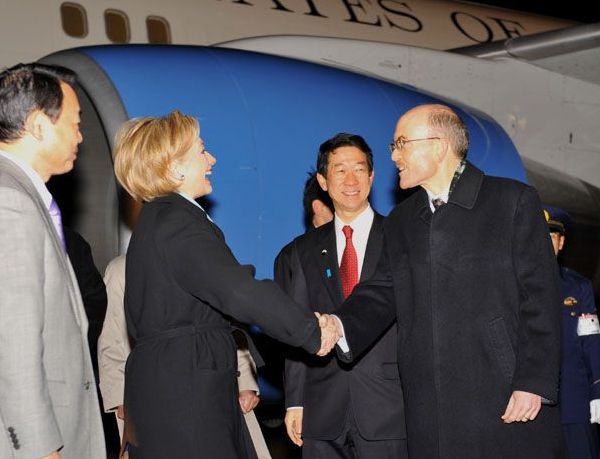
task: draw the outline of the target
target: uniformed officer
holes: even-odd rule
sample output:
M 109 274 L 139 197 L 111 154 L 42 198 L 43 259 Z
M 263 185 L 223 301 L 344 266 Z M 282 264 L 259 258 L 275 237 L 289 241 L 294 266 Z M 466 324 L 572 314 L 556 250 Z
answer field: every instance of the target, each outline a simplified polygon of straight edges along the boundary
M 591 281 L 571 269 L 561 266 L 560 270 L 563 303 L 560 390 L 561 421 L 563 429 L 568 459 L 597 459 L 599 454 L 597 431 L 593 423 L 600 423 L 600 330 Z M 556 256 L 562 249 L 565 242 L 565 229 L 570 220 L 569 214 L 557 208 L 546 207 L 544 210 Z

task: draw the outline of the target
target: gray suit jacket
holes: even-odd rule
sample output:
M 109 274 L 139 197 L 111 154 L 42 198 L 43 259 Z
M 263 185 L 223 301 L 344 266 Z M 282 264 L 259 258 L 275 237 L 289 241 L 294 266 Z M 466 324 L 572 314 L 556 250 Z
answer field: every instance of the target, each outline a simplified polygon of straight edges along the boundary
M 62 459 L 104 459 L 106 455 L 98 402 L 86 335 L 88 325 L 76 279 L 42 199 L 28 177 L 11 161 L 0 157 L 0 270 L 1 275 L 0 288 L 0 431 L 0 457 L 20 459 L 41 457 L 59 449 Z

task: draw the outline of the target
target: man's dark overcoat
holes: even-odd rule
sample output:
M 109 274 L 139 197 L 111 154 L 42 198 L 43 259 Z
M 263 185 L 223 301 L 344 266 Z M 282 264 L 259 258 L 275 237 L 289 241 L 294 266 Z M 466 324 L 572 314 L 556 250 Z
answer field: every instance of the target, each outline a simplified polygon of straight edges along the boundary
M 134 445 L 130 450 L 131 459 L 181 459 L 198 458 L 247 459 L 256 457 L 245 428 L 238 399 L 236 349 L 229 318 L 260 325 L 266 333 L 290 345 L 301 346 L 310 352 L 316 352 L 320 346 L 320 332 L 313 312 L 291 301 L 274 282 L 254 280 L 254 268 L 239 264 L 229 249 L 219 228 L 208 219 L 204 211 L 181 196 L 175 194 L 156 199 L 144 205 L 129 246 L 126 263 L 125 309 L 128 331 L 135 343 L 126 365 L 125 390 L 126 425 Z
M 344 325 L 352 354 L 360 353 L 385 326 L 397 316 L 399 329 L 399 360 L 404 391 L 409 452 L 411 459 L 552 458 L 563 457 L 558 407 L 544 405 L 535 422 L 504 424 L 501 419 L 512 391 L 519 390 L 534 393 L 553 401 L 557 400 L 560 334 L 559 282 L 557 268 L 540 202 L 533 188 L 509 179 L 488 177 L 468 162 L 446 205 L 432 213 L 426 192 L 421 189 L 395 208 L 386 221 L 384 232 L 384 250 L 374 277 L 359 286 L 338 313 Z

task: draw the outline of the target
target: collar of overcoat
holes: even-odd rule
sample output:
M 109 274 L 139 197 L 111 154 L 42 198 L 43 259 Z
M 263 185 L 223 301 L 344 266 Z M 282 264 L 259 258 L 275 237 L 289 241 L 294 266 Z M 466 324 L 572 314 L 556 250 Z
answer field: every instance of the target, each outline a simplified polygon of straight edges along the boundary
M 170 204 L 179 207 L 184 208 L 194 215 L 196 215 L 203 224 L 208 225 L 217 236 L 220 239 L 225 243 L 225 236 L 218 226 L 208 218 L 208 215 L 204 209 L 195 205 L 182 196 L 177 193 L 174 193 L 154 199 L 152 202 L 159 204 L 162 203 Z
M 448 203 L 462 207 L 469 210 L 474 207 L 484 178 L 484 173 L 467 160 L 465 169 L 456 183 L 455 187 L 449 198 Z M 432 213 L 429 205 L 429 201 L 427 193 L 424 189 L 420 189 L 420 216 L 427 222 L 431 221 Z

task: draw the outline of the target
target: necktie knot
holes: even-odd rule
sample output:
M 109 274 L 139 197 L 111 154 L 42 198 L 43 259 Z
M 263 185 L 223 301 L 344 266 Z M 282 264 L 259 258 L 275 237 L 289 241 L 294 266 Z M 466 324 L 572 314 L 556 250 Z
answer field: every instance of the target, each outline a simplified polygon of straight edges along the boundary
M 436 198 L 432 199 L 432 204 L 435 210 L 436 209 L 437 209 L 445 204 L 446 204 L 444 200 L 440 198 Z
M 353 231 L 352 227 L 348 225 L 345 225 L 342 229 L 342 231 L 346 238 L 346 240 L 351 239 L 352 239 Z

